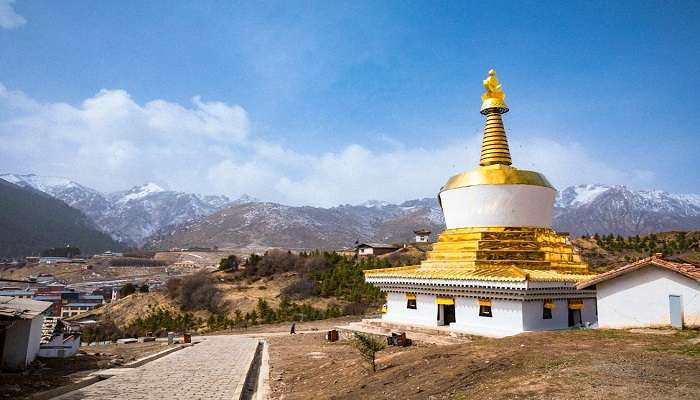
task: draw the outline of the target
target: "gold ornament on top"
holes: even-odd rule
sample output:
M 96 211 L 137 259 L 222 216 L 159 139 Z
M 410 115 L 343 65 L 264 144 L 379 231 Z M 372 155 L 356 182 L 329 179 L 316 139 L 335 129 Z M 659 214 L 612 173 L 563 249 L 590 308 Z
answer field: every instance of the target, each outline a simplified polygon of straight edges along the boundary
M 495 69 L 491 69 L 488 73 L 488 77 L 482 82 L 486 91 L 481 97 L 483 102 L 482 101 L 481 113 L 485 115 L 494 112 L 501 114 L 508 112 L 508 107 L 505 102 L 505 94 L 502 87 L 497 78 Z

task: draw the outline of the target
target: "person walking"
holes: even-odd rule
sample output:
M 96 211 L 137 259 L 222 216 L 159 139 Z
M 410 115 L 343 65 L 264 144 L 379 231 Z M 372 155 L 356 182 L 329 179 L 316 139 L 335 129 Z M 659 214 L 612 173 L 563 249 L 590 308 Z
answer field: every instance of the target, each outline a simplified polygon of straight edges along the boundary
M 296 334 L 295 329 L 295 322 L 293 322 L 291 326 L 290 333 L 291 334 Z

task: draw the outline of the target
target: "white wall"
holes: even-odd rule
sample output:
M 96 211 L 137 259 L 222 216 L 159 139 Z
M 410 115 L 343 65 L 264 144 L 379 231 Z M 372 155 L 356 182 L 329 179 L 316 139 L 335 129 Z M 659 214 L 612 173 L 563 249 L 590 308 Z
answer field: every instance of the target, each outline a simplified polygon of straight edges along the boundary
M 437 326 L 437 306 L 434 295 L 416 294 L 417 309 L 407 309 L 406 293 L 399 293 L 389 292 L 387 295 L 387 313 L 383 315 L 383 320 L 400 323 L 430 326 Z
M 64 341 L 63 335 L 60 335 L 53 338 L 53 340 L 49 343 L 41 346 L 38 352 L 38 356 L 49 358 L 68 358 L 78 353 L 80 346 L 80 336 L 73 336 Z
M 452 189 L 440 193 L 440 197 L 447 229 L 467 227 L 502 226 L 513 227 L 551 227 L 555 190 L 540 186 L 516 184 L 517 185 L 477 185 Z
M 568 328 L 568 300 L 564 299 L 553 300 L 555 307 L 552 311 L 552 319 L 542 319 L 543 314 L 544 300 L 524 301 L 523 310 L 524 331 L 536 331 L 566 329 Z M 595 299 L 583 299 L 584 308 L 581 311 L 581 320 L 584 325 L 593 325 L 597 322 L 596 311 L 596 303 Z
M 523 301 L 492 299 L 492 317 L 483 317 L 479 316 L 479 310 L 478 299 L 474 298 L 460 297 L 455 297 L 455 306 L 456 322 L 449 327 L 462 331 L 481 335 L 498 337 L 516 334 L 523 331 L 522 310 Z
M 5 340 L 4 353 L 1 367 L 10 370 L 19 370 L 23 369 L 35 359 L 39 349 L 41 337 L 41 329 L 43 322 L 43 316 L 38 316 L 30 320 L 16 320 L 8 330 L 5 335 Z
M 700 283 L 675 272 L 654 266 L 648 266 L 643 268 L 597 284 L 597 301 L 599 326 L 605 328 L 617 328 L 639 326 L 651 326 L 670 325 L 669 295 L 680 295 L 685 324 L 691 326 L 700 326 Z

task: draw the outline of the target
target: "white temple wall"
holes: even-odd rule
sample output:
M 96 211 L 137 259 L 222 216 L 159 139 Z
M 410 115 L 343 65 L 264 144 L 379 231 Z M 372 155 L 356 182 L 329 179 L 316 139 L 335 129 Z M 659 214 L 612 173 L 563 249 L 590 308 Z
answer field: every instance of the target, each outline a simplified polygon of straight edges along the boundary
M 492 309 L 492 317 L 483 317 L 479 316 L 479 311 L 478 298 L 455 297 L 455 310 L 456 322 L 450 325 L 450 327 L 458 330 L 481 335 L 498 337 L 516 334 L 523 331 L 522 307 L 523 301 L 491 299 Z
M 597 284 L 597 303 L 599 328 L 616 328 L 654 326 L 670 326 L 670 314 L 669 295 L 675 295 L 681 296 L 681 307 L 684 323 L 689 326 L 700 326 L 700 283 L 675 272 L 653 266 L 649 266 L 640 269 Z
M 411 309 L 407 308 L 407 301 L 405 293 L 399 293 L 389 292 L 387 295 L 387 313 L 383 315 L 383 320 L 409 324 L 415 324 L 431 326 L 437 326 L 437 305 L 435 302 L 435 295 L 416 294 L 417 309 Z
M 440 197 L 446 225 L 448 229 L 467 227 L 497 227 L 501 226 L 512 227 L 551 227 L 552 221 L 552 212 L 555 196 L 555 190 L 542 186 L 515 184 L 513 185 L 479 185 L 456 188 L 440 193 Z
M 555 307 L 552 311 L 552 319 L 543 319 L 544 300 L 536 300 L 534 301 L 526 301 L 523 305 L 523 318 L 525 331 L 538 331 L 564 329 L 568 328 L 568 300 L 553 300 Z

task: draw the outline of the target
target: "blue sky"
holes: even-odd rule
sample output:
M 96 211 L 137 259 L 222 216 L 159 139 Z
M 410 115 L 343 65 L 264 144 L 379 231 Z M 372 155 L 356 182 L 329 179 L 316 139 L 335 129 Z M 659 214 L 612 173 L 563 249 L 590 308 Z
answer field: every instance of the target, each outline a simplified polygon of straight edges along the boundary
M 0 160 L 0 171 L 63 175 L 108 192 L 150 180 L 172 189 L 238 195 L 245 193 L 287 203 L 329 205 L 372 198 L 393 201 L 434 194 L 450 175 L 474 167 L 483 120 L 479 114 L 481 83 L 490 67 L 497 69 L 512 111 L 505 117 L 516 166 L 543 171 L 558 186 L 597 182 L 684 193 L 699 191 L 700 105 L 695 95 L 700 89 L 700 2 L 584 2 L 566 5 L 520 2 L 495 6 L 480 2 L 170 2 L 0 1 L 0 143 L 14 155 Z

